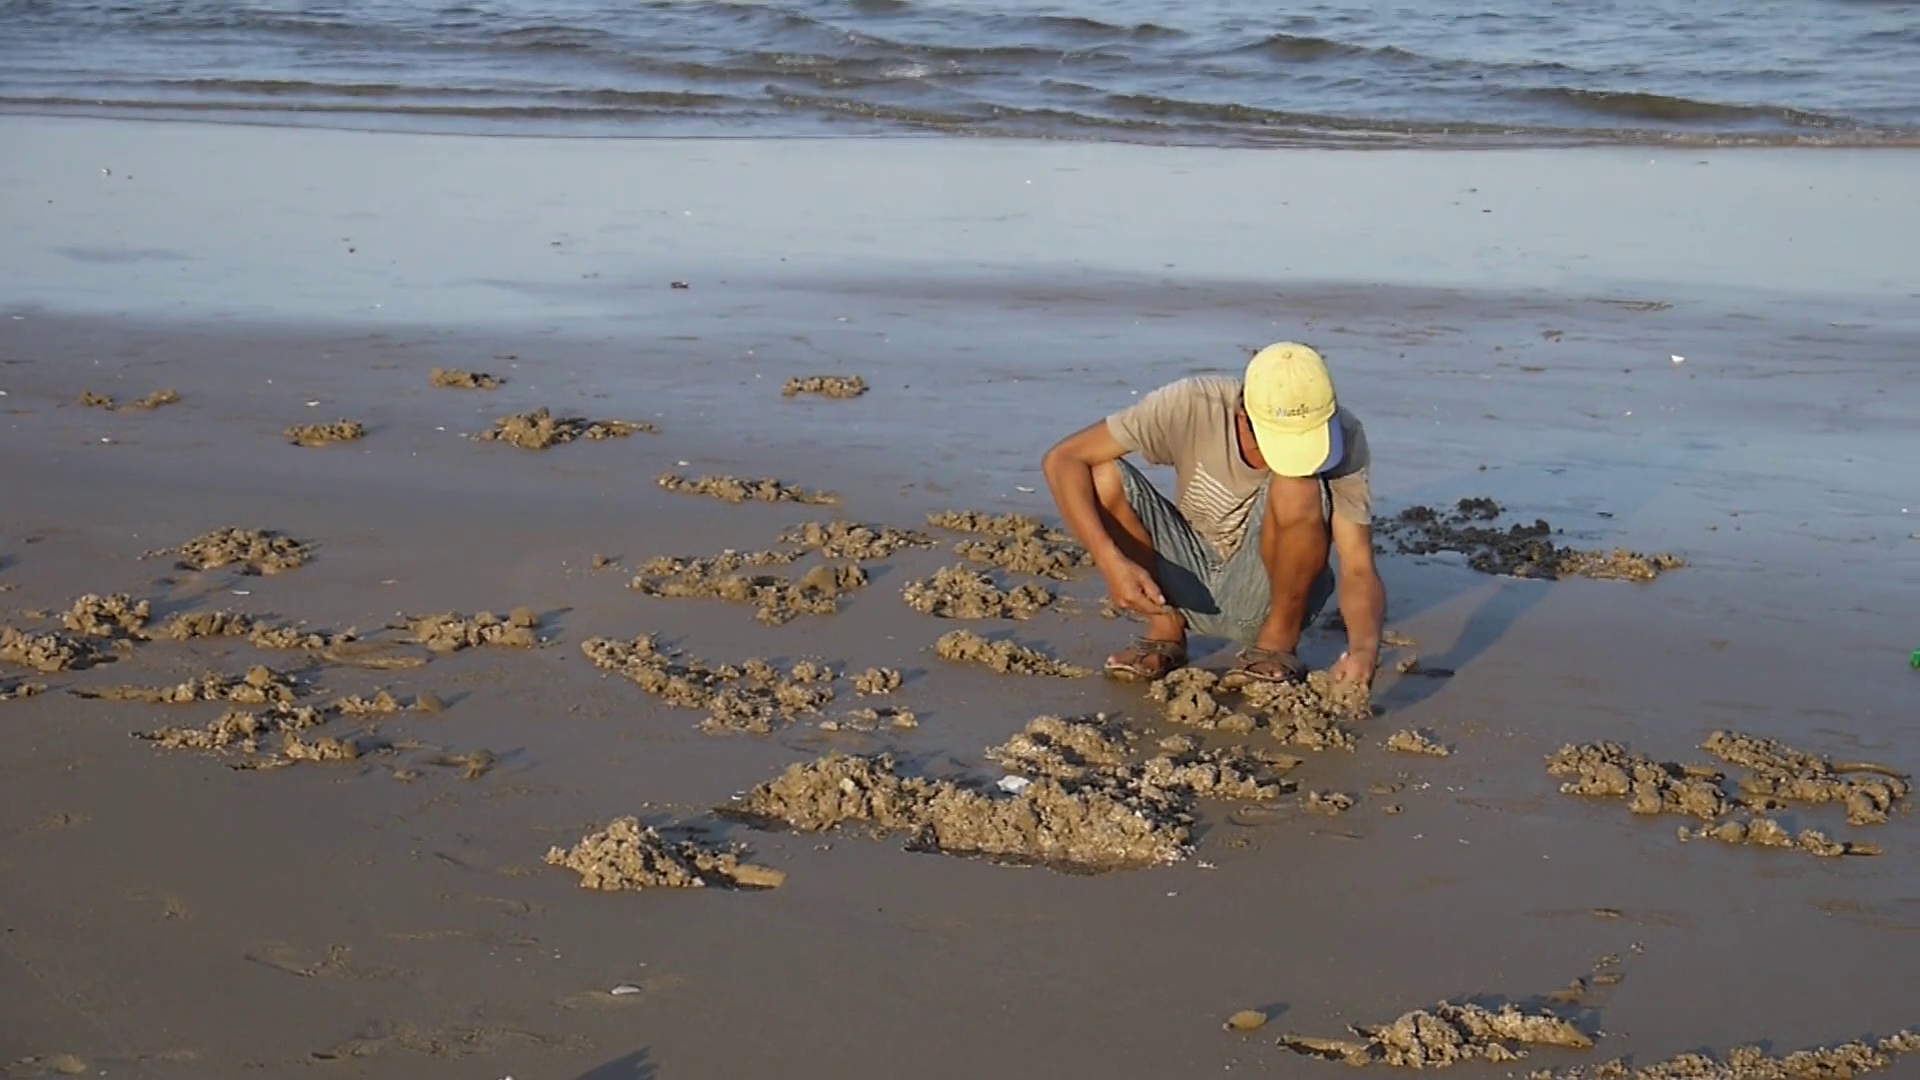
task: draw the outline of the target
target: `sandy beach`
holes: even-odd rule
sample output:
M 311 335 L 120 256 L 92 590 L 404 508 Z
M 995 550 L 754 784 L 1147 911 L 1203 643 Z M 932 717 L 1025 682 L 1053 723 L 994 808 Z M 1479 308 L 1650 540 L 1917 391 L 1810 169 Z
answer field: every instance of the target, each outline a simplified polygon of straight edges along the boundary
M 1547 760 L 1565 745 L 1614 742 L 1651 759 L 1749 773 L 1701 748 L 1717 730 L 1767 737 L 1834 762 L 1918 771 L 1920 544 L 1912 433 L 1920 423 L 1920 221 L 1910 207 L 1910 150 L 1238 151 L 945 139 L 632 140 L 451 137 L 10 116 L 0 126 L 0 625 L 82 641 L 100 662 L 56 671 L 0 662 L 0 1076 L 497 1078 L 1341 1076 L 1349 1067 L 1275 1045 L 1287 1032 L 1341 1039 L 1442 1001 L 1554 1011 L 1594 1043 L 1447 1069 L 1468 1080 L 1763 1046 L 1770 1054 L 1887 1037 L 1919 1023 L 1920 835 L 1904 796 L 1883 822 L 1850 824 L 1847 807 L 1788 800 L 1764 816 L 1880 852 L 1866 858 L 1677 837 L 1751 814 L 1633 814 L 1626 798 L 1565 794 Z M 1370 436 L 1381 523 L 1412 506 L 1496 499 L 1500 524 L 1550 521 L 1556 545 L 1673 554 L 1685 563 L 1647 583 L 1487 575 L 1458 554 L 1407 555 L 1380 534 L 1395 646 L 1349 749 L 1173 725 L 1142 686 L 987 671 L 937 656 L 936 640 L 961 628 L 1095 669 L 1132 627 L 1102 615 L 1098 574 L 996 576 L 1059 594 L 1029 618 L 941 619 L 902 601 L 972 537 L 928 524 L 948 510 L 1053 517 L 1038 461 L 1053 440 L 1183 373 L 1238 369 L 1252 347 L 1293 338 L 1319 343 Z M 892 753 L 903 774 L 995 788 L 1009 770 L 986 755 L 1038 717 L 1106 714 L 1146 751 L 1174 735 L 1298 756 L 1275 798 L 1193 799 L 1189 849 L 1168 862 L 1089 873 L 917 850 L 901 832 L 776 830 L 714 809 L 820 755 Z M 835 520 L 925 532 L 930 542 L 856 562 L 866 579 L 820 613 L 768 625 L 749 603 L 637 591 L 650 559 L 783 549 L 788 529 Z M 713 663 L 899 670 L 899 690 L 865 697 L 839 678 L 831 702 L 758 733 L 701 731 L 704 717 L 594 663 L 585 644 L 641 638 Z M 360 740 L 355 760 L 282 763 L 280 736 L 210 754 L 130 736 L 272 703 L 121 701 L 78 694 L 244 675 L 257 664 L 287 677 L 289 709 L 389 690 L 401 712 L 324 716 L 300 737 Z M 545 856 L 624 816 L 785 875 L 776 888 L 591 889 Z M 273 573 L 182 566 L 178 546 L 221 527 L 269 530 L 305 545 L 301 564 Z M 156 633 L 176 616 L 218 611 L 363 641 L 292 649 Z M 535 643 L 427 649 L 407 616 L 529 610 Z M 530 450 L 473 437 L 538 408 L 654 429 Z M 837 502 L 733 502 L 663 489 L 661 474 L 775 479 Z M 83 594 L 149 602 L 143 627 L 62 628 Z M 857 398 L 782 393 L 788 378 L 861 375 Z M 364 429 L 346 442 L 294 446 L 288 426 L 349 420 Z M 434 368 L 496 374 L 497 389 L 434 386 Z M 1447 757 L 1388 750 L 1406 729 L 1428 733 Z M 1304 653 L 1324 668 L 1344 638 L 1317 626 Z M 1222 1031 L 1238 1010 L 1262 1013 L 1259 1031 Z M 796 579 L 822 558 L 751 570 Z M 1915 1053 L 1881 1075 L 1920 1076 Z

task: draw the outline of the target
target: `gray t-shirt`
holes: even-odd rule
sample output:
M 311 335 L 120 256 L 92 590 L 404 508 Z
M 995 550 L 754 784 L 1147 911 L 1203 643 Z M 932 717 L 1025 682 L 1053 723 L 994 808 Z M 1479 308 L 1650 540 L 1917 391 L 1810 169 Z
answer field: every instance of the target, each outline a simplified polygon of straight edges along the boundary
M 1262 506 L 1259 498 L 1271 473 L 1248 466 L 1239 453 L 1235 416 L 1243 380 L 1234 376 L 1202 375 L 1189 377 L 1157 389 L 1133 405 L 1106 418 L 1109 430 L 1122 446 L 1152 464 L 1174 467 L 1177 477 L 1176 506 L 1223 561 L 1239 549 Z M 1333 511 L 1339 518 L 1362 526 L 1371 524 L 1370 455 L 1363 426 L 1344 406 L 1337 413 L 1344 442 L 1343 459 L 1320 477 L 1330 493 Z

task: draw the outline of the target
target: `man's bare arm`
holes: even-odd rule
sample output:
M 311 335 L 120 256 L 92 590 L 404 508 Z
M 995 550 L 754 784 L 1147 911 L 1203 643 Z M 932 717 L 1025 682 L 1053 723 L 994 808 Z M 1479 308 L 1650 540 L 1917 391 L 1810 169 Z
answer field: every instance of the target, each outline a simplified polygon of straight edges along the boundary
M 1122 458 L 1128 452 L 1114 437 L 1105 421 L 1101 420 L 1068 436 L 1052 447 L 1043 458 L 1043 471 L 1052 496 L 1066 526 L 1101 569 L 1105 570 L 1124 555 L 1102 522 L 1093 475 L 1093 467 Z
M 1349 522 L 1334 514 L 1331 533 L 1339 563 L 1339 603 L 1348 638 L 1348 653 L 1360 670 L 1371 672 L 1377 663 L 1386 607 L 1386 590 L 1376 568 L 1370 527 Z

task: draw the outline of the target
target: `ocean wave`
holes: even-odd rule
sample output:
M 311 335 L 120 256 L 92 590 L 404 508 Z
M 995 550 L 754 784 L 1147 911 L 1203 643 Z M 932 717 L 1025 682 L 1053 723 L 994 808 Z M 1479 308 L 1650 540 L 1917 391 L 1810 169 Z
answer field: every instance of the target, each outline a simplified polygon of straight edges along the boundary
M 1604 91 L 1567 87 L 1549 87 L 1520 91 L 1521 95 L 1535 100 L 1568 107 L 1576 111 L 1613 118 L 1667 123 L 1776 122 L 1794 127 L 1821 128 L 1860 127 L 1859 123 L 1847 119 L 1783 106 L 1728 104 L 1648 93 Z

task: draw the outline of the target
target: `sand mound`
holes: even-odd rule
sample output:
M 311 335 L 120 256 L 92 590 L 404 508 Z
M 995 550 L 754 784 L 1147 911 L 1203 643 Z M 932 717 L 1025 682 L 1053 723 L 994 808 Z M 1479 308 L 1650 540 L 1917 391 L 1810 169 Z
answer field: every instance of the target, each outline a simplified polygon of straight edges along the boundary
M 838 504 L 839 495 L 822 492 L 811 492 L 789 486 L 775 479 L 744 479 L 726 476 L 705 476 L 691 479 L 669 473 L 658 476 L 657 484 L 665 490 L 686 494 L 707 496 L 738 504 L 748 501 L 785 502 L 818 505 Z
M 944 618 L 971 619 L 1005 618 L 1028 619 L 1055 601 L 1055 593 L 1041 586 L 1025 584 L 1001 590 L 990 575 L 960 565 L 939 569 L 930 579 L 909 583 L 903 590 L 904 601 L 916 611 Z
M 1034 537 L 992 540 L 961 541 L 954 548 L 955 553 L 972 562 L 995 566 L 1014 572 L 1062 580 L 1070 579 L 1076 570 L 1093 565 L 1091 556 L 1076 544 L 1055 542 Z
M 1837 840 L 1817 829 L 1802 829 L 1797 835 L 1766 814 L 1793 802 L 1845 804 L 1851 825 L 1886 823 L 1893 808 L 1911 792 L 1908 781 L 1889 767 L 1868 763 L 1837 763 L 1766 738 L 1717 729 L 1702 746 L 1726 763 L 1751 770 L 1730 794 L 1724 787 L 1727 778 L 1713 766 L 1654 761 L 1613 742 L 1564 746 L 1547 760 L 1548 774 L 1570 778 L 1560 785 L 1563 792 L 1579 795 L 1629 797 L 1629 809 L 1636 814 L 1679 813 L 1703 819 L 1710 824 L 1680 831 L 1680 839 L 1715 839 L 1726 843 L 1792 849 L 1823 856 L 1880 854 L 1877 847 Z
M 1910 782 L 1887 767 L 1869 763 L 1836 764 L 1824 757 L 1800 751 L 1771 739 L 1716 729 L 1701 747 L 1723 761 L 1752 770 L 1738 782 L 1742 793 L 1804 803 L 1840 802 L 1846 804 L 1849 823 L 1856 825 L 1885 823 L 1894 805 L 1910 793 Z
M 1503 529 L 1488 525 L 1502 514 L 1502 508 L 1490 498 L 1462 498 L 1451 512 L 1424 505 L 1410 506 L 1393 519 L 1379 523 L 1378 529 L 1403 554 L 1423 555 L 1446 551 L 1466 554 L 1471 568 L 1489 574 L 1550 579 L 1578 576 L 1599 579 L 1645 582 L 1654 580 L 1660 573 L 1686 565 L 1678 556 L 1663 554 L 1650 555 L 1618 549 L 1609 552 L 1587 551 L 1557 546 L 1552 541 L 1553 529 L 1544 519 Z
M 1444 757 L 1450 756 L 1451 750 L 1443 744 L 1435 741 L 1425 732 L 1415 729 L 1405 729 L 1390 735 L 1386 742 L 1386 748 L 1398 752 Z
M 589 833 L 570 849 L 551 848 L 544 859 L 547 864 L 574 870 L 581 875 L 580 887 L 608 891 L 653 888 L 696 888 L 709 886 L 774 887 L 784 882 L 785 872 L 741 863 L 736 852 L 712 850 L 690 840 L 668 841 L 633 817 L 621 817 L 599 831 Z
M 644 691 L 672 705 L 709 711 L 700 728 L 711 733 L 740 732 L 763 734 L 805 716 L 817 715 L 825 704 L 835 698 L 833 670 L 809 661 L 796 662 L 785 674 L 763 660 L 751 659 L 738 666 L 713 666 L 700 659 L 660 648 L 653 636 L 643 636 L 628 642 L 597 638 L 582 642 L 582 652 L 597 666 L 633 680 Z
M 274 574 L 299 567 L 311 557 L 311 546 L 270 530 L 248 530 L 226 527 L 203 534 L 175 548 L 149 552 L 145 557 L 164 554 L 175 554 L 182 569 L 203 570 L 235 565 L 245 574 Z
M 256 665 L 241 677 L 210 673 L 173 686 L 126 686 L 76 689 L 71 692 L 77 696 L 90 699 L 145 702 L 155 704 L 183 704 L 207 701 L 229 701 L 244 704 L 289 704 L 297 697 L 297 689 L 289 677 L 263 665 Z
M 790 378 L 784 386 L 783 395 L 790 397 L 805 393 L 822 395 L 830 398 L 845 399 L 859 397 L 868 391 L 868 385 L 862 376 L 819 375 L 815 376 Z
M 179 613 L 166 620 L 153 634 L 154 638 L 176 641 L 245 636 L 254 630 L 254 620 L 247 614 L 224 610 Z
M 1166 719 L 1173 723 L 1239 735 L 1265 728 L 1279 742 L 1319 749 L 1352 749 L 1358 744 L 1349 725 L 1372 715 L 1368 691 L 1358 684 L 1337 684 L 1324 672 L 1312 672 L 1304 682 L 1291 684 L 1249 683 L 1236 690 L 1233 685 L 1210 671 L 1192 667 L 1177 670 L 1148 687 L 1148 699 L 1164 703 Z
M 851 677 L 856 692 L 863 696 L 872 696 L 889 694 L 899 689 L 903 683 L 903 673 L 893 669 L 881 667 L 874 667 Z
M 477 440 L 504 442 L 523 449 L 542 450 L 558 444 L 570 443 L 581 439 L 598 440 L 627 437 L 637 433 L 658 433 L 653 424 L 613 420 L 592 420 L 576 417 L 555 417 L 548 408 L 542 407 L 527 413 L 510 415 L 497 419 L 492 429 L 474 436 Z
M 354 441 L 365 437 L 366 429 L 362 423 L 344 419 L 328 423 L 295 424 L 288 427 L 283 434 L 290 443 L 305 447 L 318 447 L 337 442 Z
M 326 722 L 326 716 L 314 708 L 275 705 L 258 712 L 230 709 L 216 720 L 202 727 L 170 725 L 148 731 L 135 733 L 135 737 L 156 742 L 163 748 L 218 753 L 236 749 L 251 754 L 258 752 L 260 739 L 271 734 L 303 731 Z
M 401 701 L 384 688 L 369 697 L 358 695 L 347 695 L 336 700 L 331 706 L 334 711 L 347 716 L 368 716 L 398 713 L 405 709 Z
M 179 394 L 171 390 L 162 390 L 150 394 L 144 398 L 122 405 L 117 404 L 113 398 L 90 391 L 84 391 L 79 399 L 80 405 L 88 407 L 95 407 L 124 412 L 129 411 L 150 410 L 179 402 L 181 398 Z
M 917 715 L 909 708 L 886 706 L 853 709 L 837 719 L 823 720 L 817 725 L 819 729 L 826 731 L 874 732 L 882 729 L 907 730 L 918 726 Z
M 1906 1029 L 1875 1042 L 1855 1041 L 1834 1046 L 1795 1051 L 1776 1056 L 1755 1045 L 1735 1048 L 1722 1060 L 1692 1051 L 1658 1062 L 1635 1066 L 1618 1059 L 1595 1065 L 1584 1065 L 1562 1070 L 1538 1070 L 1529 1074 L 1528 1080 L 1836 1080 L 1863 1076 L 1892 1067 L 1900 1054 L 1920 1052 L 1920 1033 Z
M 1052 544 L 1069 544 L 1074 542 L 1070 533 L 1049 526 L 1036 518 L 1016 513 L 995 516 L 975 511 L 949 511 L 930 514 L 927 520 L 931 526 L 951 531 L 991 535 L 1015 539 L 1036 539 Z
M 351 628 L 334 633 L 307 630 L 294 623 L 268 626 L 255 626 L 247 636 L 250 642 L 257 648 L 279 650 L 330 650 L 359 641 L 357 631 Z
M 48 673 L 88 667 L 97 657 L 90 642 L 57 632 L 31 633 L 20 631 L 13 627 L 0 625 L 0 662 L 12 663 Z
M 79 597 L 61 619 L 67 630 L 84 637 L 105 638 L 142 638 L 151 615 L 151 603 L 145 600 L 135 601 L 127 594 L 120 593 L 104 596 L 89 593 Z
M 629 587 L 644 594 L 666 597 L 705 597 L 755 605 L 757 620 L 770 625 L 780 625 L 804 614 L 825 615 L 837 613 L 841 596 L 864 587 L 869 579 L 858 563 L 817 565 L 796 579 L 774 574 L 743 574 L 735 571 L 758 556 L 774 556 L 770 561 L 791 561 L 791 555 L 781 559 L 776 552 L 747 554 L 723 553 L 719 558 L 703 560 L 656 559 L 643 566 Z
M 936 643 L 936 652 L 943 658 L 957 662 L 977 664 L 1001 674 L 1022 674 L 1076 678 L 1084 677 L 1092 673 L 1089 669 L 1055 660 L 1036 650 L 1006 640 L 992 642 L 969 630 L 956 630 L 943 635 Z
M 1381 1027 L 1353 1027 L 1362 1040 L 1331 1039 L 1291 1034 L 1280 1036 L 1279 1045 L 1298 1053 L 1341 1061 L 1357 1066 L 1377 1063 L 1419 1069 L 1440 1068 L 1473 1061 L 1504 1063 L 1522 1059 L 1526 1052 L 1516 1046 L 1546 1045 L 1580 1049 L 1592 1048 L 1593 1040 L 1574 1025 L 1550 1013 L 1507 1005 L 1496 1011 L 1472 1004 L 1458 1004 L 1442 1001 L 1430 1010 L 1414 1010 Z
M 900 550 L 908 548 L 927 548 L 935 545 L 931 536 L 914 531 L 897 529 L 891 526 L 841 522 L 819 523 L 810 522 L 799 525 L 782 535 L 781 542 L 819 550 L 825 558 L 858 561 L 872 561 L 886 558 Z
M 435 366 L 430 373 L 431 384 L 436 387 L 488 390 L 496 390 L 505 383 L 506 379 L 482 372 L 471 372 L 458 369 L 445 369 Z
M 457 612 L 431 615 L 406 617 L 407 626 L 414 640 L 435 652 L 454 652 L 465 648 L 489 645 L 528 648 L 538 646 L 539 617 L 531 608 L 519 607 L 503 618 L 485 610 L 468 619 Z

